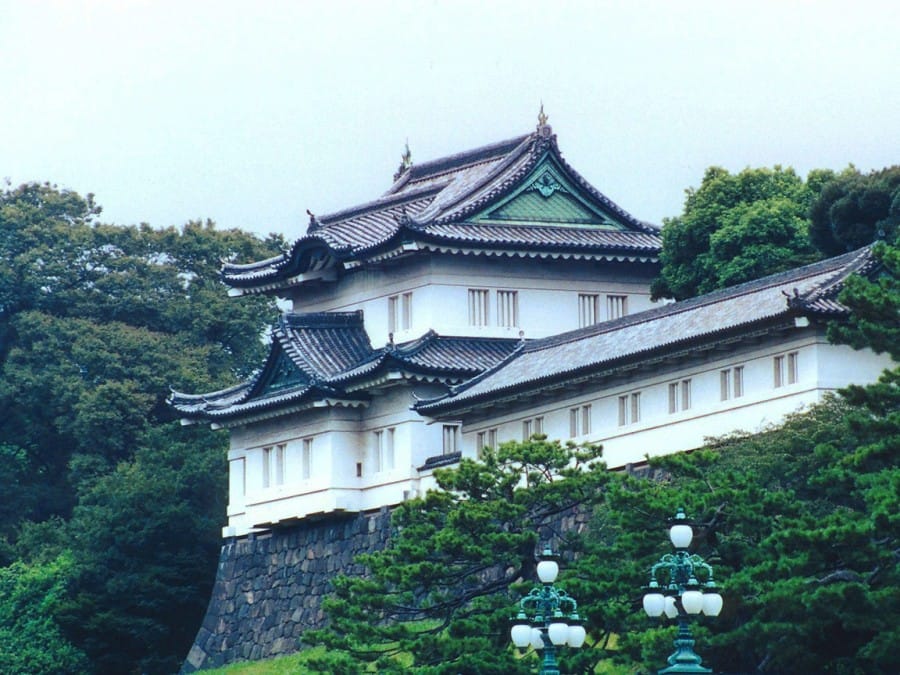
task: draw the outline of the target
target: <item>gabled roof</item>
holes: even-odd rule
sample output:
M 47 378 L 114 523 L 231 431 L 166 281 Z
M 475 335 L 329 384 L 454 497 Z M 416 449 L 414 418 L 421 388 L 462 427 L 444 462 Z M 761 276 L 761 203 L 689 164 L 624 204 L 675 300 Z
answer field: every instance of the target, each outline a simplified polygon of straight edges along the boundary
M 457 383 L 474 376 L 508 356 L 516 347 L 518 341 L 506 339 L 443 337 L 432 331 L 412 342 L 373 349 L 364 328 L 362 312 L 335 313 L 285 314 L 274 329 L 271 349 L 265 364 L 255 375 L 245 382 L 225 390 L 197 395 L 172 392 L 168 402 L 187 420 L 206 420 L 218 423 L 268 417 L 304 408 L 325 405 L 364 406 L 370 398 L 369 389 L 378 386 L 388 377 Z
M 594 188 L 564 160 L 550 126 L 542 125 L 533 133 L 425 163 L 402 167 L 389 191 L 374 201 L 321 217 L 311 216 L 308 232 L 281 255 L 251 264 L 224 264 L 223 280 L 237 290 L 261 292 L 295 284 L 338 266 L 350 268 L 418 249 L 512 255 L 567 255 L 600 259 L 655 261 L 660 247 L 659 228 L 636 219 Z
M 736 339 L 743 335 L 777 325 L 791 325 L 796 316 L 819 316 L 826 318 L 848 312 L 836 299 L 848 275 L 869 273 L 875 264 L 869 247 L 838 257 L 680 302 L 669 304 L 612 321 L 526 343 L 507 359 L 469 381 L 452 388 L 447 396 L 418 403 L 414 408 L 422 414 L 433 417 L 462 414 L 486 404 L 532 396 L 557 384 L 610 374 L 697 348 L 703 344 Z

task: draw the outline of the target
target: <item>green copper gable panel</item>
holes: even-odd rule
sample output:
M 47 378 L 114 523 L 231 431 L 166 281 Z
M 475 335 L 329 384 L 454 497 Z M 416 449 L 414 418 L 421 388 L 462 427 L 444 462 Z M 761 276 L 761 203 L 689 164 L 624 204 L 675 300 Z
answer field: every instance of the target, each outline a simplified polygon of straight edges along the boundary
M 263 384 L 260 390 L 262 396 L 300 385 L 304 385 L 309 383 L 309 377 L 304 373 L 282 352 L 278 357 L 275 365 L 270 372 L 266 380 Z
M 473 222 L 485 223 L 582 227 L 618 231 L 625 231 L 630 229 L 616 219 L 612 214 L 606 213 L 599 204 L 567 178 L 550 156 L 541 160 L 532 172 L 524 179 L 516 190 L 498 203 L 486 209 L 472 218 Z

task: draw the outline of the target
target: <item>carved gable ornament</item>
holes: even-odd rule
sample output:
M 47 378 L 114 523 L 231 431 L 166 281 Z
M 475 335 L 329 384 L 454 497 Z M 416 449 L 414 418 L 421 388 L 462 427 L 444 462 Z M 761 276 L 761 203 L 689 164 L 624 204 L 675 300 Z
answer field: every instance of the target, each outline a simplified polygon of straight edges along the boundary
M 601 208 L 594 200 L 569 179 L 566 174 L 551 157 L 546 157 L 520 182 L 519 187 L 495 204 L 473 218 L 473 222 L 554 226 L 559 227 L 579 227 L 606 230 L 628 230 L 626 226 L 618 222 Z
M 538 191 L 544 198 L 548 198 L 552 196 L 554 192 L 559 191 L 568 192 L 554 177 L 549 171 L 544 171 L 537 180 L 532 183 L 529 189 Z

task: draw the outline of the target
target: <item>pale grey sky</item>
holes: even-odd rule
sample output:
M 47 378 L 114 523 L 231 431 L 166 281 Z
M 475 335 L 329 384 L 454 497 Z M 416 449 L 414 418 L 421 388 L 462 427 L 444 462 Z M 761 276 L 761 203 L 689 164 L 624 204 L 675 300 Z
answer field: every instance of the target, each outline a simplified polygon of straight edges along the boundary
M 685 188 L 699 185 L 705 168 L 790 165 L 804 175 L 812 168 L 842 168 L 851 162 L 864 171 L 900 163 L 900 4 L 892 0 L 821 1 L 498 1 L 240 2 L 232 0 L 0 0 L 0 175 L 13 181 L 48 180 L 81 193 L 94 192 L 107 222 L 169 226 L 200 217 L 263 234 L 276 230 L 293 239 L 305 232 L 308 208 L 319 215 L 375 198 L 388 188 L 407 138 L 415 161 L 424 161 L 531 131 L 542 99 L 565 157 L 595 186 L 635 216 L 656 223 L 681 211 Z

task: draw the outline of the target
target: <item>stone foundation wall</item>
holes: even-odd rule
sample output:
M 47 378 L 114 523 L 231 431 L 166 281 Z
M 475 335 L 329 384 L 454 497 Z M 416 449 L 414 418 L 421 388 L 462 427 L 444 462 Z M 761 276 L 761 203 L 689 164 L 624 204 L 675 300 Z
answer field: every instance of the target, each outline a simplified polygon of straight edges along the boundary
M 226 542 L 222 547 L 215 584 L 206 614 L 181 672 L 188 673 L 241 661 L 264 659 L 298 651 L 299 635 L 304 631 L 323 626 L 325 617 L 320 603 L 331 590 L 331 579 L 342 573 L 358 573 L 363 571 L 352 562 L 357 554 L 381 550 L 385 545 L 390 535 L 390 511 L 386 508 L 378 512 L 303 523 L 289 529 L 277 530 L 269 534 Z
M 323 627 L 326 619 L 320 603 L 331 592 L 331 580 L 340 573 L 359 574 L 364 570 L 352 561 L 359 554 L 383 549 L 389 540 L 391 511 L 386 507 L 377 512 L 302 523 L 261 536 L 229 541 L 223 545 L 211 599 L 204 619 L 182 669 L 184 674 L 241 661 L 255 661 L 295 652 L 300 648 L 299 637 L 302 632 Z M 560 532 L 583 532 L 588 514 L 570 511 L 555 517 L 554 522 L 540 531 L 540 542 L 554 541 Z

